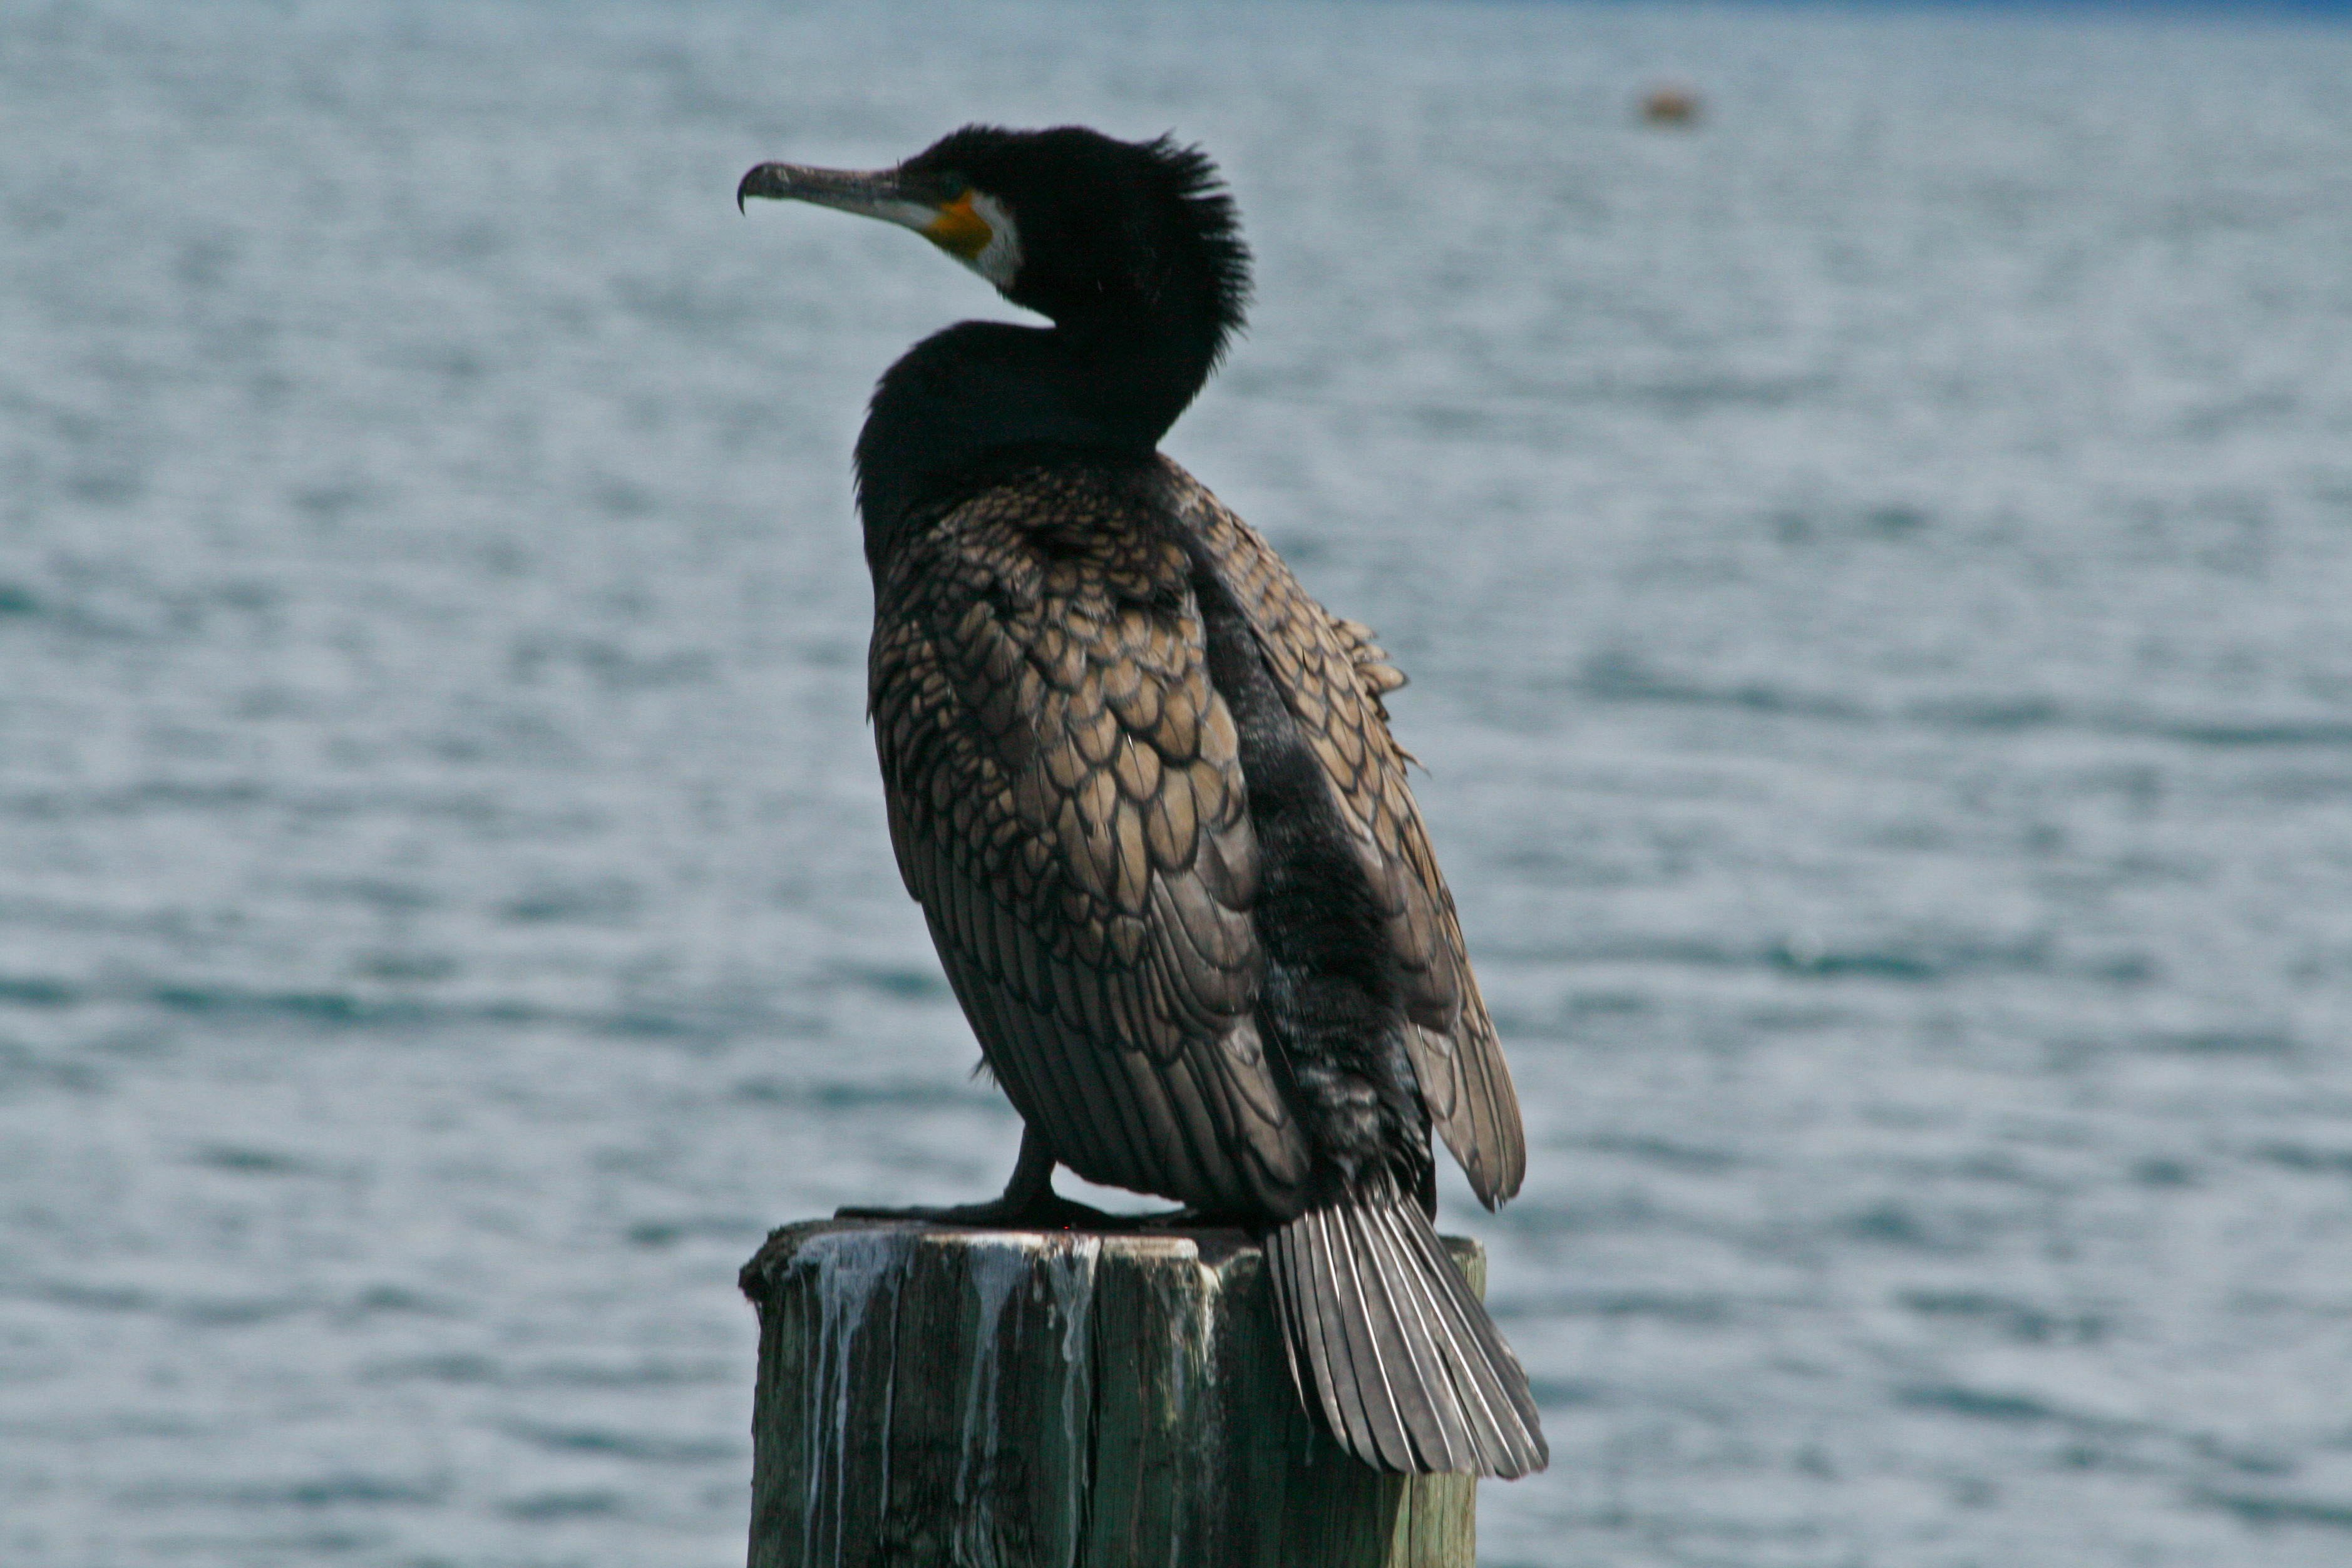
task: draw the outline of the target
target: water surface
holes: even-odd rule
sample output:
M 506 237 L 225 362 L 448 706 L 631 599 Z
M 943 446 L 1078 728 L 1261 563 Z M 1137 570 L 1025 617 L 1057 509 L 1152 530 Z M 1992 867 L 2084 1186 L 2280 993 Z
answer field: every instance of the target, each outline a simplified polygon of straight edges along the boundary
M 2174 17 L 1414 5 L 863 8 L 854 16 L 751 5 L 17 5 L 0 24 L 0 1559 L 54 1566 L 724 1563 L 741 1556 L 753 1332 L 732 1274 L 769 1225 L 847 1202 L 954 1200 L 1000 1183 L 1017 1144 L 894 875 L 861 706 L 866 591 L 845 461 L 870 380 L 908 341 L 994 298 L 907 235 L 814 211 L 731 211 L 734 177 L 761 157 L 882 163 L 974 117 L 1199 138 L 1228 168 L 1262 261 L 1255 325 L 1170 449 L 1273 538 L 1333 609 L 1373 622 L 1416 683 L 1391 705 L 1525 1097 L 1534 1154 L 1525 1197 L 1494 1219 L 1450 1187 L 1449 1221 L 1488 1239 L 1497 1311 L 1545 1401 L 1551 1471 L 1482 1497 L 1489 1564 L 2317 1568 L 2352 1550 L 2352 32 Z M 1658 78 L 1701 87 L 1697 128 L 1647 131 L 1630 107 Z

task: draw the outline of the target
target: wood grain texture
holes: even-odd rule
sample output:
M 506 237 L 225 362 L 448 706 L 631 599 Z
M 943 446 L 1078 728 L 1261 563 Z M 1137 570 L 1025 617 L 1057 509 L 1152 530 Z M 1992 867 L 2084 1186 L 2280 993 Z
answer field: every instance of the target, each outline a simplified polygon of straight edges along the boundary
M 761 1350 L 755 1407 L 751 1568 L 1112 1568 L 1172 1563 L 1255 1568 L 1468 1568 L 1474 1560 L 1475 1480 L 1465 1476 L 1385 1476 L 1349 1458 L 1304 1413 L 1288 1373 L 1262 1252 L 1239 1232 L 1100 1233 L 987 1231 L 884 1221 L 828 1221 L 781 1228 L 743 1270 L 741 1284 L 761 1315 Z M 1484 1255 L 1474 1242 L 1448 1238 L 1445 1246 L 1475 1291 L 1484 1291 Z

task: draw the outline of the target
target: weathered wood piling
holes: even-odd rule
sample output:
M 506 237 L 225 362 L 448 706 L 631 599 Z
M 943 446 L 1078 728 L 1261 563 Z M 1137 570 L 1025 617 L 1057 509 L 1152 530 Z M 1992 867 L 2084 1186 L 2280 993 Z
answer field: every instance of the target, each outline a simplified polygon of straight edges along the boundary
M 1475 1481 L 1471 1478 L 1382 1476 L 1345 1455 L 1302 1409 L 1291 1379 L 1260 1250 L 1240 1231 L 1038 1232 L 968 1229 L 900 1221 L 834 1220 L 778 1229 L 740 1275 L 761 1324 L 755 1412 L 751 1568 L 1469 1568 L 1474 1557 Z M 1474 1289 L 1484 1291 L 1484 1254 L 1474 1241 L 1447 1239 Z

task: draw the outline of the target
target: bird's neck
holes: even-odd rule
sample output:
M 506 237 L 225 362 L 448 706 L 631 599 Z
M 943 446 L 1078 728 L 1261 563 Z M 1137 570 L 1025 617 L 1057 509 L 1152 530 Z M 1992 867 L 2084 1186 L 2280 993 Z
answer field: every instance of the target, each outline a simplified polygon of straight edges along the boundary
M 1215 359 L 1215 344 L 1176 330 L 1129 324 L 1094 325 L 1081 321 L 1040 328 L 990 322 L 963 322 L 919 343 L 887 371 L 877 387 L 856 452 L 869 563 L 880 565 L 909 512 L 950 497 L 1000 460 L 1026 449 L 1087 450 L 1147 455 L 1203 384 Z

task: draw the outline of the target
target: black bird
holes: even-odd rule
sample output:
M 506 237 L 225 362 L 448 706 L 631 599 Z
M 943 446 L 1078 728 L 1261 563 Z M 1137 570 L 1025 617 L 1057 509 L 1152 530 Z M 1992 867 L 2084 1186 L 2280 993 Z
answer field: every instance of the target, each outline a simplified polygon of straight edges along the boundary
M 1434 1235 L 1433 1124 L 1489 1207 L 1517 1193 L 1526 1157 L 1517 1099 L 1389 727 L 1381 696 L 1404 683 L 1363 625 L 1335 618 L 1307 595 L 1264 539 L 1156 448 L 1242 325 L 1249 267 L 1234 206 L 1208 157 L 1167 139 L 1131 144 L 1076 126 L 1031 132 L 968 126 L 892 170 L 853 173 L 766 162 L 745 174 L 737 195 L 806 201 L 913 227 L 1051 326 L 963 321 L 918 344 L 882 376 L 856 448 L 860 513 L 877 600 L 869 692 L 897 858 L 991 1069 L 1026 1123 L 1018 1167 L 1001 1199 L 929 1214 L 965 1223 L 1067 1222 L 1051 1171 L 1168 1197 L 1262 1236 L 1301 1396 L 1351 1453 L 1389 1471 L 1522 1476 L 1548 1460 L 1525 1375 Z

